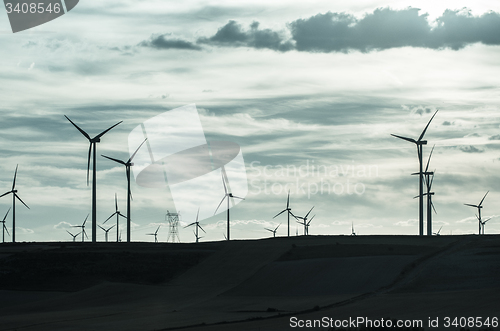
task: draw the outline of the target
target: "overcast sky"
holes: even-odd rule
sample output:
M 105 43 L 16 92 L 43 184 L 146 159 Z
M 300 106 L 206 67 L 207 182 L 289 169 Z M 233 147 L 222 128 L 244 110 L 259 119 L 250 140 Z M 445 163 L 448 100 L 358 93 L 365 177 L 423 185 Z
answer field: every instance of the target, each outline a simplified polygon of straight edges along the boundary
M 419 170 L 415 145 L 392 137 L 390 133 L 417 138 L 434 112 L 439 109 L 425 136 L 429 143 L 424 149 L 424 161 L 435 144 L 430 168 L 436 171 L 433 187 L 436 211 L 433 228 L 444 234 L 478 233 L 474 210 L 463 203 L 477 204 L 489 189 L 482 216 L 491 219 L 486 225 L 486 233 L 500 233 L 500 178 L 500 3 L 496 1 L 223 1 L 127 1 L 81 2 L 68 14 L 36 28 L 12 34 L 4 7 L 0 11 L 0 110 L 2 118 L 0 125 L 0 190 L 10 191 L 15 168 L 19 164 L 17 187 L 20 196 L 32 209 L 16 204 L 16 241 L 71 240 L 65 230 L 82 222 L 91 209 L 91 189 L 86 184 L 88 142 L 62 115 L 67 115 L 93 136 L 119 121 L 124 122 L 105 135 L 96 151 L 120 159 L 128 159 L 128 135 L 139 123 L 169 110 L 195 102 L 207 140 L 227 140 L 240 144 L 249 182 L 247 199 L 232 209 L 232 239 L 261 238 L 271 234 L 263 228 L 281 225 L 276 235 L 286 235 L 286 216 L 272 217 L 286 207 L 287 189 L 291 189 L 291 210 L 302 216 L 314 205 L 310 234 L 350 234 L 352 222 L 358 234 L 418 234 L 418 177 L 409 175 Z M 176 210 L 168 189 L 140 187 L 133 182 L 132 240 L 153 240 L 148 234 L 165 221 L 165 212 Z M 124 168 L 102 158 L 98 159 L 98 224 L 114 212 L 114 193 L 118 195 L 120 211 L 126 211 L 126 181 Z M 225 213 L 201 221 L 207 233 L 202 240 L 221 240 L 225 231 Z M 2 217 L 12 203 L 11 197 L 1 197 L 0 208 Z M 181 241 L 194 241 L 192 229 L 180 229 Z M 159 241 L 166 241 L 168 232 L 166 225 L 159 232 Z M 330 192 L 314 190 L 327 181 L 332 188 Z M 294 222 L 290 231 L 302 233 L 304 229 Z M 279 172 L 294 167 L 303 173 Z M 5 223 L 11 231 L 11 214 Z M 195 221 L 184 217 L 182 225 Z M 98 241 L 105 235 L 98 229 Z

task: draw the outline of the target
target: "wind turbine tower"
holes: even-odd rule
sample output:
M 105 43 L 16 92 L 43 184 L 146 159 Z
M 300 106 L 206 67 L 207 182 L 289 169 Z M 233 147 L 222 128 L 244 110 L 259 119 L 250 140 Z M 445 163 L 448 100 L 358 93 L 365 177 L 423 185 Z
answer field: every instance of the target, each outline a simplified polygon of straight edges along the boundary
M 130 231 L 131 225 L 130 223 L 131 221 L 130 202 L 132 198 L 131 190 L 130 185 L 130 167 L 134 165 L 135 164 L 131 162 L 138 151 L 147 139 L 147 137 L 136 150 L 128 160 L 127 162 L 113 158 L 104 155 L 100 155 L 102 156 L 113 161 L 123 165 L 126 167 L 126 174 L 128 191 L 127 196 L 127 242 L 130 242 L 131 238 L 131 234 Z M 118 233 L 117 231 L 117 235 L 118 237 Z
M 280 215 L 281 214 L 285 212 L 287 212 L 288 220 L 288 238 L 290 235 L 290 215 L 292 215 L 296 220 L 297 218 L 291 211 L 289 200 L 290 196 L 290 191 L 288 191 L 287 201 L 287 205 L 286 209 L 283 210 L 273 217 L 273 219 Z
M 110 127 L 93 138 L 92 138 L 83 130 L 79 127 L 73 122 L 65 115 L 64 115 L 73 126 L 86 138 L 87 138 L 90 144 L 89 147 L 88 158 L 87 181 L 87 186 L 89 183 L 89 178 L 91 155 L 93 160 L 92 183 L 92 242 L 96 242 L 97 225 L 96 204 L 96 144 L 100 142 L 100 138 L 109 131 L 116 126 L 122 122 L 121 121 Z
M 5 196 L 9 194 L 13 194 L 13 200 L 12 211 L 13 209 L 12 218 L 13 222 L 12 227 L 12 242 L 15 242 L 15 205 L 16 197 L 26 208 L 30 209 L 21 199 L 17 194 L 18 190 L 15 189 L 16 179 L 18 167 L 16 164 L 16 168 L 11 191 L 9 191 L 1 195 L 0 196 L 1 197 Z
M 467 204 L 463 204 L 465 205 L 477 208 L 479 217 L 476 215 L 477 218 L 479 222 L 479 235 L 481 235 L 482 231 L 482 224 L 481 213 L 481 209 L 483 208 L 482 204 L 485 198 L 489 192 L 488 190 L 478 205 Z
M 423 145 L 427 144 L 427 140 L 422 140 L 425 134 L 427 129 L 435 115 L 437 114 L 438 110 L 436 111 L 429 121 L 426 126 L 417 140 L 393 134 L 390 134 L 397 138 L 405 140 L 411 142 L 415 144 L 417 148 L 417 154 L 419 162 L 419 196 L 418 194 L 419 200 L 419 235 L 423 236 L 424 232 L 424 228 L 423 205 L 423 195 L 424 197 L 423 188 L 423 168 L 422 159 Z

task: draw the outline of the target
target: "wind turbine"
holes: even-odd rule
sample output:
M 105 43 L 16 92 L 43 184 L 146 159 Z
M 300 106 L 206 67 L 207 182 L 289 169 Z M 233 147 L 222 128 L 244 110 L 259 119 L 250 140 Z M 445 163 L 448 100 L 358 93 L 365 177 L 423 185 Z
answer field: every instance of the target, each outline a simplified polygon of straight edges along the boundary
M 437 233 L 433 233 L 434 235 L 439 236 L 440 236 L 440 232 L 443 226 L 441 226 Z
M 215 212 L 214 211 L 214 215 L 216 214 L 218 209 L 224 200 L 225 199 L 227 198 L 227 238 L 226 238 L 229 242 L 230 238 L 230 204 L 229 206 L 230 199 L 237 198 L 237 199 L 246 200 L 243 198 L 235 196 L 230 192 L 228 192 L 225 181 L 224 175 L 225 171 L 221 171 L 222 177 L 223 187 L 224 185 L 225 194 L 223 198 L 219 204 Z M 234 201 L 233 204 L 234 206 Z
M 104 232 L 105 230 L 105 241 L 108 242 L 108 234 L 109 230 L 111 230 L 115 225 L 116 227 L 116 224 L 112 226 L 107 229 L 103 228 L 102 226 L 98 225 Z
M 481 222 L 482 228 L 482 233 L 484 236 L 484 232 L 485 224 L 490 220 L 492 219 L 490 218 L 486 220 Z
M 429 121 L 419 137 L 417 141 L 413 139 L 393 134 L 390 135 L 416 144 L 419 163 L 419 196 L 418 194 L 419 200 L 419 235 L 423 235 L 424 230 L 423 215 L 423 174 L 422 155 L 423 145 L 427 144 L 427 140 L 422 140 L 424 136 L 427 129 L 435 115 L 437 114 L 438 110 L 436 111 Z
M 16 165 L 16 168 L 11 191 L 9 191 L 1 195 L 0 196 L 1 197 L 12 193 L 13 195 L 13 204 L 12 208 L 13 212 L 12 217 L 13 222 L 12 227 L 12 242 L 15 242 L 15 205 L 16 197 L 26 208 L 30 209 L 21 199 L 17 194 L 18 191 L 15 188 L 18 165 Z
M 108 217 L 103 223 L 103 224 L 105 223 L 114 216 L 116 215 L 117 221 L 116 220 L 117 232 L 117 243 L 119 240 L 119 230 L 118 232 L 119 226 L 119 218 L 120 216 L 126 218 L 118 209 L 117 200 L 117 196 L 115 192 L 115 212 Z
M 356 236 L 356 234 L 354 228 L 353 223 L 352 221 L 351 235 L 352 236 Z
M 73 238 L 73 242 L 77 241 L 76 240 L 76 238 L 80 233 L 75 234 L 75 235 L 70 232 L 67 230 L 66 230 Z
M 307 219 L 309 218 L 307 218 L 311 211 L 312 211 L 314 207 L 314 205 L 304 217 L 302 217 L 296 216 L 296 219 L 302 219 L 304 223 L 298 222 L 299 224 L 303 224 L 304 226 L 304 235 L 307 235 L 307 225 L 308 227 Z
M 281 222 L 274 230 L 272 229 L 264 228 L 267 230 L 273 233 L 273 237 L 276 237 L 276 232 L 279 227 L 281 224 Z
M 68 120 L 72 124 L 77 128 L 80 133 L 88 139 L 90 144 L 89 147 L 88 158 L 87 181 L 87 186 L 89 183 L 89 177 L 91 154 L 92 154 L 93 163 L 92 180 L 92 242 L 96 242 L 96 232 L 97 227 L 96 212 L 96 144 L 100 142 L 100 138 L 109 131 L 116 126 L 122 122 L 121 121 L 110 127 L 93 138 L 92 138 L 83 130 L 79 127 L 73 122 L 65 115 L 64 115 Z
M 82 225 L 77 225 L 72 227 L 78 227 L 82 228 L 82 242 L 84 242 L 84 234 L 88 239 L 88 237 L 85 230 L 85 224 L 89 216 L 89 214 L 88 214 L 84 221 Z
M 195 229 L 194 233 L 196 238 L 196 243 L 200 242 L 198 241 L 203 237 L 199 237 L 198 232 L 198 228 L 202 230 L 202 231 L 206 233 L 204 229 L 201 226 L 198 221 L 199 211 L 199 207 L 198 210 L 196 218 L 196 221 L 184 227 L 185 228 L 195 225 Z
M 130 242 L 131 238 L 130 227 L 131 218 L 130 205 L 130 201 L 132 198 L 131 190 L 130 185 L 130 167 L 134 165 L 134 163 L 132 163 L 132 160 L 138 151 L 147 139 L 147 137 L 139 146 L 136 150 L 128 160 L 127 162 L 109 157 L 104 155 L 100 155 L 102 156 L 125 166 L 126 167 L 127 189 L 128 190 L 127 197 L 127 218 L 126 216 L 127 222 L 127 242 Z
M 481 209 L 483 208 L 482 204 L 485 198 L 489 192 L 488 190 L 478 205 L 467 204 L 463 204 L 465 205 L 477 208 L 479 216 L 476 215 L 477 218 L 479 222 L 479 235 L 481 235 L 482 222 L 481 215 Z
M 158 241 L 157 239 L 157 235 L 159 228 L 162 226 L 160 225 L 155 232 L 156 233 L 150 233 L 146 235 L 154 235 L 155 239 L 155 243 L 159 242 Z
M 429 172 L 428 170 L 430 161 L 435 145 L 434 145 L 429 155 L 428 161 L 425 170 L 422 174 L 424 177 L 424 181 L 426 185 L 427 192 L 422 195 L 427 195 L 427 235 L 432 235 L 432 208 L 437 215 L 437 212 L 432 202 L 432 195 L 434 195 L 434 192 L 431 192 L 432 185 L 434 177 L 435 172 Z M 412 173 L 412 175 L 419 175 L 419 173 Z M 420 197 L 417 196 L 413 198 Z
M 6 230 L 8 234 L 10 237 L 10 235 L 6 226 L 5 223 L 6 218 L 10 210 L 10 208 L 9 208 L 2 221 L 1 222 L 3 223 L 2 230 L 3 234 L 2 239 L 3 237 L 2 242 L 5 243 L 5 232 Z
M 289 205 L 290 190 L 288 191 L 287 204 L 287 208 L 282 211 L 273 217 L 273 219 L 280 215 L 281 214 L 285 212 L 287 212 L 288 216 L 288 238 L 290 235 L 290 215 L 292 215 L 296 220 L 297 218 L 291 211 L 291 209 Z

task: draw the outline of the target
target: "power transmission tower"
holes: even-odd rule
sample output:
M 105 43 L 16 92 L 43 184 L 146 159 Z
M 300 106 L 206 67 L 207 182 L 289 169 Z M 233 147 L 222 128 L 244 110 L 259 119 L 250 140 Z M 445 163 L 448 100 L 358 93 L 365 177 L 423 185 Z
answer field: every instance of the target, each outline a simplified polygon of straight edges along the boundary
M 180 242 L 180 240 L 178 231 L 179 217 L 179 213 L 172 213 L 167 210 L 166 216 L 166 222 L 168 222 L 169 226 L 169 234 L 167 240 L 167 242 L 173 242 L 171 243 L 179 242 Z

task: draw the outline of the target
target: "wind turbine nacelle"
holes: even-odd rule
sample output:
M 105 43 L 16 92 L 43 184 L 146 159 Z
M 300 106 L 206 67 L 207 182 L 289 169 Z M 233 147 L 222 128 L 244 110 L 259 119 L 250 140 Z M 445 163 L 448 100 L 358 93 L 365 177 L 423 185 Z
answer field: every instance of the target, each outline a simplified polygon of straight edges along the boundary
M 423 140 L 421 141 L 420 142 L 421 145 L 426 145 L 427 143 L 427 141 L 425 140 Z

